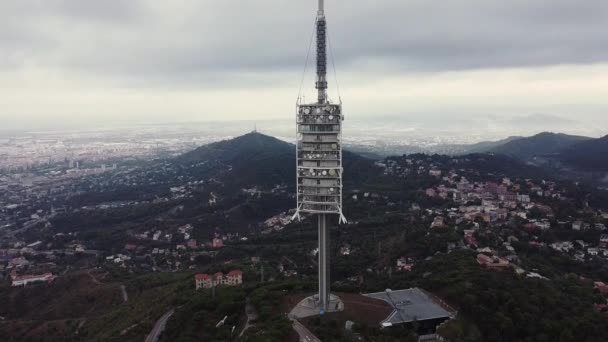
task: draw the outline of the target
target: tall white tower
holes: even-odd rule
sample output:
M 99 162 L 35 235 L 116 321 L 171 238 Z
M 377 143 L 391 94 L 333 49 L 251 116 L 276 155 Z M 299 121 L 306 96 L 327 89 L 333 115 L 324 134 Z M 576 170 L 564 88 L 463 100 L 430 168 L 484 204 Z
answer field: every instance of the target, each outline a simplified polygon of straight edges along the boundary
M 329 233 L 326 220 L 328 215 L 339 215 L 339 222 L 346 222 L 342 209 L 342 173 L 343 175 L 341 136 L 343 116 L 341 103 L 333 104 L 329 101 L 327 94 L 327 25 L 324 10 L 324 0 L 319 0 L 319 8 L 316 21 L 316 74 L 316 88 L 318 92 L 318 102 L 306 104 L 301 103 L 299 98 L 296 109 L 297 125 L 297 210 L 294 217 L 299 218 L 302 213 L 318 215 L 319 253 L 319 293 L 317 298 L 319 309 L 327 312 L 330 297 L 329 280 Z

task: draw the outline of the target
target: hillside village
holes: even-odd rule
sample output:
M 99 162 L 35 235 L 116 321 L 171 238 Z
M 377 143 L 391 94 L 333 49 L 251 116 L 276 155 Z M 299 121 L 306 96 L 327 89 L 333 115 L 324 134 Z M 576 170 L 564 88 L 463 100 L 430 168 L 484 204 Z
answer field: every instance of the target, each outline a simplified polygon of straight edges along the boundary
M 400 177 L 427 177 L 435 185 L 421 190 L 434 205 L 422 207 L 416 203 L 411 206 L 411 212 L 419 212 L 430 222 L 429 229 L 454 229 L 461 232 L 463 239 L 457 243 L 448 243 L 448 252 L 460 248 L 476 250 L 479 254 L 477 258 L 478 263 L 491 269 L 513 269 L 517 274 L 544 279 L 549 279 L 534 271 L 523 269 L 515 248 L 511 243 L 527 243 L 530 248 L 551 250 L 578 262 L 608 262 L 608 233 L 605 228 L 608 223 L 608 210 L 590 207 L 586 199 L 580 200 L 580 184 L 564 181 L 560 182 L 530 178 L 510 178 L 491 173 L 483 175 L 476 169 L 464 168 L 463 164 L 469 163 L 473 157 L 438 160 L 427 156 L 418 155 L 383 161 L 376 164 L 383 168 L 384 174 Z M 410 270 L 414 263 L 413 258 L 401 257 L 395 262 L 398 270 Z M 596 281 L 595 285 L 603 294 L 608 289 L 602 281 Z M 553 231 L 564 233 L 572 238 L 559 238 Z M 467 177 L 478 180 L 469 181 Z
M 177 163 L 167 161 L 155 162 L 155 167 L 116 168 L 68 181 L 62 177 L 47 177 L 44 183 L 22 187 L 8 187 L 1 200 L 6 204 L 0 212 L 5 225 L 0 233 L 0 277 L 4 285 L 19 288 L 54 287 L 80 272 L 106 277 L 136 277 L 146 274 L 188 274 L 187 287 L 202 294 L 217 287 L 251 287 L 288 281 L 307 283 L 315 278 L 315 232 L 309 220 L 291 222 L 294 197 L 289 175 L 275 177 L 273 182 L 258 183 L 257 177 L 249 180 L 237 177 L 240 167 L 236 160 Z M 343 290 L 365 289 L 371 291 L 394 286 L 389 283 L 399 281 L 410 286 L 419 286 L 411 277 L 428 274 L 425 268 L 443 255 L 467 256 L 482 272 L 512 273 L 520 279 L 557 282 L 565 271 L 575 273 L 585 287 L 605 297 L 588 302 L 587 307 L 599 312 L 607 310 L 608 279 L 602 273 L 608 264 L 608 209 L 599 192 L 582 183 L 552 178 L 537 169 L 500 156 L 481 154 L 458 157 L 413 155 L 376 160 L 354 159 L 362 165 L 356 182 L 349 181 L 344 191 L 349 224 L 335 227 L 331 241 L 334 246 L 333 287 Z M 36 199 L 49 204 L 49 210 L 32 214 Z M 561 258 L 557 266 L 544 263 L 539 258 Z M 109 202 L 105 198 L 116 195 L 121 200 Z M 266 172 L 284 173 L 269 168 Z
M 581 262 L 608 258 L 608 233 L 604 233 L 608 219 L 608 212 L 593 208 L 579 199 L 581 189 L 576 183 L 551 181 L 542 179 L 501 177 L 498 173 L 481 174 L 477 168 L 465 167 L 471 160 L 466 157 L 452 158 L 436 158 L 420 154 L 398 158 L 390 158 L 376 163 L 383 177 L 394 179 L 411 178 L 425 178 L 422 183 L 433 186 L 415 189 L 428 199 L 426 206 L 420 201 L 411 203 L 408 212 L 429 222 L 429 229 L 455 229 L 462 232 L 462 242 L 449 244 L 449 249 L 469 247 L 516 264 L 518 259 L 511 242 L 524 241 L 535 248 L 549 248 Z M 20 240 L 12 233 L 5 235 L 0 257 L 7 263 L 0 266 L 5 275 L 33 277 L 47 273 L 56 274 L 65 270 L 65 266 L 57 266 L 53 261 L 66 257 L 87 255 L 99 262 L 137 271 L 176 271 L 197 268 L 197 258 L 212 258 L 227 245 L 243 243 L 256 235 L 278 232 L 290 224 L 291 212 L 282 212 L 255 223 L 260 229 L 248 233 L 219 227 L 208 230 L 206 237 L 194 232 L 197 224 L 161 225 L 155 228 L 127 230 L 128 243 L 112 246 L 110 250 L 91 249 L 84 240 L 79 239 L 79 232 L 55 232 L 52 217 L 39 217 L 32 223 L 34 227 L 44 227 L 44 240 Z M 206 188 L 221 189 L 224 183 L 213 177 L 207 180 L 194 181 L 185 179 L 186 184 L 170 187 L 166 197 L 157 199 L 150 204 L 174 203 L 197 196 Z M 267 191 L 260 188 L 240 188 L 245 200 L 257 201 L 264 193 L 292 197 L 280 183 Z M 75 213 L 94 210 L 103 212 L 124 207 L 147 206 L 147 202 L 121 203 L 119 207 L 104 205 L 65 209 Z M 580 234 L 587 232 L 593 237 L 547 240 L 544 233 L 552 230 L 571 230 Z M 349 202 L 365 201 L 374 203 L 378 199 L 386 196 L 372 191 L 363 193 L 352 189 Z M 205 205 L 212 214 L 215 208 L 223 208 L 223 196 L 210 191 L 202 198 L 209 198 Z M 493 246 L 482 245 L 479 235 L 494 234 L 501 243 Z M 140 170 L 126 173 L 105 173 L 116 184 L 125 184 L 116 180 L 125 175 L 139 174 Z M 171 214 L 178 215 L 183 209 L 183 205 L 171 205 Z M 342 255 L 351 254 L 349 246 L 340 246 Z M 97 176 L 86 181 L 108 185 Z M 395 261 L 400 269 L 409 264 L 404 259 Z M 4 209 L 5 218 L 13 216 L 10 209 Z M 159 181 L 159 184 L 176 184 L 172 181 Z M 284 267 L 280 262 L 276 269 Z M 567 207 L 567 216 L 562 209 Z M 164 171 L 172 170 L 167 166 Z

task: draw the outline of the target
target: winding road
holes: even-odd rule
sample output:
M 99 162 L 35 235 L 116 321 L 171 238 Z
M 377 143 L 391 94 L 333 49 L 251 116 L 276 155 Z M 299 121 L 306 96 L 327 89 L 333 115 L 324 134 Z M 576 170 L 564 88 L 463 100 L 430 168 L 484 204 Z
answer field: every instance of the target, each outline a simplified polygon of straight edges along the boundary
M 124 303 L 125 302 L 129 301 L 128 300 L 128 296 L 125 285 L 123 284 L 121 285 L 120 286 L 121 290 Z
M 251 321 L 255 321 L 258 317 L 258 315 L 256 311 L 254 306 L 250 304 L 249 299 L 250 298 L 247 298 L 246 311 L 247 316 L 247 320 L 245 325 L 241 332 L 240 331 L 239 337 L 243 336 L 246 330 L 255 325 L 251 323 Z
M 301 342 L 321 342 L 321 340 L 319 339 L 306 328 L 306 327 L 296 320 L 293 320 L 293 329 L 298 333 Z
M 175 310 L 176 309 L 171 309 L 171 310 L 164 314 L 156 323 L 152 330 L 147 337 L 146 336 L 145 342 L 157 342 L 161 333 L 163 332 L 166 326 L 168 319 L 174 314 Z

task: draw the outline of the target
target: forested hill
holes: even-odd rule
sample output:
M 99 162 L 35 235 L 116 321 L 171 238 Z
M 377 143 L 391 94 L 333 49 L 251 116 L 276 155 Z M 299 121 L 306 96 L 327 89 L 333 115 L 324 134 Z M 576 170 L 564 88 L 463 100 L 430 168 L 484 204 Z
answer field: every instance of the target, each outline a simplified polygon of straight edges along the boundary
M 230 183 L 236 186 L 272 186 L 276 184 L 292 184 L 295 179 L 295 149 L 293 145 L 272 137 L 258 133 L 253 132 L 236 138 L 202 146 L 177 158 L 176 163 L 180 164 L 197 165 L 207 168 L 217 164 L 216 168 L 226 172 L 217 172 L 216 177 L 229 179 Z
M 496 141 L 484 141 L 470 145 L 466 146 L 465 150 L 466 154 L 479 153 L 483 153 L 497 148 L 513 141 L 519 140 L 525 138 L 521 136 L 511 136 L 504 139 Z
M 570 165 L 586 169 L 608 171 L 608 135 L 598 139 L 594 139 L 582 142 L 565 149 L 560 153 L 559 158 L 563 161 Z
M 295 145 L 283 141 L 257 132 L 252 132 L 236 138 L 202 146 L 177 158 L 176 162 L 181 164 L 220 163 L 229 165 L 231 169 L 230 174 L 235 181 L 256 185 L 276 184 L 280 183 L 295 184 Z M 379 171 L 374 165 L 373 161 L 352 152 L 343 151 L 344 179 L 346 184 L 355 186 L 356 183 L 368 181 L 378 175 Z
M 231 139 L 218 142 L 202 146 L 192 151 L 188 152 L 177 158 L 177 161 L 195 163 L 210 160 L 216 160 L 229 163 L 245 163 L 249 161 L 261 161 L 272 156 L 294 156 L 294 147 L 293 145 L 270 136 L 254 132 L 253 132 Z
M 490 149 L 488 152 L 503 154 L 523 160 L 529 160 L 537 156 L 545 156 L 555 154 L 565 149 L 585 141 L 591 140 L 591 138 L 581 136 L 577 136 L 558 133 L 543 132 L 530 137 L 513 140 L 501 145 Z

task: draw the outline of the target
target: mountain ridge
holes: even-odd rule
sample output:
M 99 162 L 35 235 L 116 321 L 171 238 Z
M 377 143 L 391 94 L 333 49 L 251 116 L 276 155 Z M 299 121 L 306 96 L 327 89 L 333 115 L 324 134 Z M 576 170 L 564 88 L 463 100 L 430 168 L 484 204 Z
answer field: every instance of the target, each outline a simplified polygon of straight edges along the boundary
M 608 144 L 608 135 L 597 139 L 588 140 L 574 145 L 561 151 L 558 156 L 559 159 L 567 164 L 585 169 L 608 171 Z
M 549 132 L 542 132 L 533 136 L 512 140 L 501 145 L 491 148 L 487 152 L 497 153 L 511 156 L 523 160 L 530 160 L 536 157 L 552 155 L 558 153 L 562 150 L 581 142 L 593 139 L 588 137 Z

